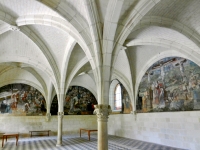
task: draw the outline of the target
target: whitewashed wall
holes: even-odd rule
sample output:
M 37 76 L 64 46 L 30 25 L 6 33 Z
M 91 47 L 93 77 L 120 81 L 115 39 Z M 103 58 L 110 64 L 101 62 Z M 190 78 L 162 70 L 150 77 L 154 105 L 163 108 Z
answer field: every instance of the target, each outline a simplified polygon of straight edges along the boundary
M 152 113 L 139 113 L 135 119 L 134 114 L 122 114 L 110 115 L 108 121 L 108 134 L 140 140 L 150 142 L 181 148 L 192 150 L 200 150 L 200 111 L 195 111 L 191 112 L 174 112 Z M 9 132 L 19 132 L 23 135 L 28 135 L 29 130 L 37 130 L 48 129 L 52 131 L 50 135 L 56 135 L 57 131 L 57 116 L 52 116 L 51 121 L 47 122 L 45 120 L 45 116 L 16 116 L 0 115 L 0 133 Z M 82 115 L 78 116 L 68 115 L 63 117 L 63 134 L 70 134 L 79 133 L 79 128 L 97 128 L 97 119 L 96 115 Z
M 57 116 L 51 116 L 51 119 L 48 123 L 45 119 L 45 116 L 14 116 L 4 115 L 0 115 L 0 133 L 11 132 L 19 132 L 21 135 L 28 136 L 30 130 L 49 130 L 53 131 L 49 134 L 52 135 L 56 135 L 57 133 L 58 121 Z M 88 128 L 97 129 L 97 119 L 96 115 L 67 115 L 63 117 L 63 134 L 70 134 L 79 133 L 79 129 L 82 128 Z
M 108 134 L 140 140 L 150 142 L 181 148 L 192 150 L 200 150 L 200 111 L 192 112 L 174 112 L 152 113 L 143 113 L 137 114 L 136 119 L 134 114 L 124 114 L 110 115 L 108 123 Z

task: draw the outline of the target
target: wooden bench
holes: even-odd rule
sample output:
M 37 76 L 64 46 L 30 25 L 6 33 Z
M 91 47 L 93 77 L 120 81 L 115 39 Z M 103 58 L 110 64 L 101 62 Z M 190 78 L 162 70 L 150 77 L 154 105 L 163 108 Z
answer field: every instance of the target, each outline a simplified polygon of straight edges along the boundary
M 80 128 L 80 138 L 81 136 L 81 132 L 82 130 L 88 132 L 88 137 L 90 142 L 90 132 L 94 132 L 99 130 L 93 129 L 86 129 Z
M 10 137 L 14 137 L 12 136 L 16 137 L 16 145 L 17 147 L 17 143 L 19 138 L 19 133 L 5 133 L 4 135 L 3 133 L 2 142 L 2 148 L 4 145 L 4 140 L 5 138 L 7 143 L 7 138 Z
M 31 133 L 35 133 L 33 132 L 37 133 L 47 133 L 45 134 L 49 136 L 49 132 L 52 130 L 41 130 L 37 131 L 33 130 L 35 131 L 29 131 L 31 137 L 34 135 Z M 40 136 L 38 134 L 34 136 Z M 43 136 L 44 134 L 41 135 Z

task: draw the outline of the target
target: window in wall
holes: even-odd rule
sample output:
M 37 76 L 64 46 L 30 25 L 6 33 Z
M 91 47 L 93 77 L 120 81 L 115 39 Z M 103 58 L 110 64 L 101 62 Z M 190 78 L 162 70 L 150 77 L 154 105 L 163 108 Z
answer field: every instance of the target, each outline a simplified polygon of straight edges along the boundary
M 120 84 L 117 84 L 115 88 L 114 98 L 115 96 L 114 103 L 114 109 L 117 110 L 121 110 L 122 106 L 122 99 L 121 92 L 121 88 Z

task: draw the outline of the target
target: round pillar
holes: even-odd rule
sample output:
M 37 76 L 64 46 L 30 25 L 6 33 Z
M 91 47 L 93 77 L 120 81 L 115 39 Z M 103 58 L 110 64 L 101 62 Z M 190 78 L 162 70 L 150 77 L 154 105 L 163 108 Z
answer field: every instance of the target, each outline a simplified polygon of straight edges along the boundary
M 57 138 L 57 142 L 56 146 L 62 146 L 62 128 L 63 122 L 62 122 L 64 114 L 64 112 L 58 112 L 58 127 Z
M 112 112 L 111 109 L 110 105 L 100 104 L 99 105 L 95 105 L 94 115 L 95 114 L 97 115 L 98 127 L 98 150 L 108 150 L 108 137 L 107 124 L 109 112 L 110 113 Z

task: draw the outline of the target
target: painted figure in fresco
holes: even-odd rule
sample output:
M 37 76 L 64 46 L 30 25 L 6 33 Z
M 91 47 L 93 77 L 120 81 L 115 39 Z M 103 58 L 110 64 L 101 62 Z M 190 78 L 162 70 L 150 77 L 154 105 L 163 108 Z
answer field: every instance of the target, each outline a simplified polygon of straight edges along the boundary
M 22 102 L 26 102 L 27 92 L 25 90 L 22 95 L 21 93 L 21 98 Z
M 11 108 L 9 102 L 6 106 L 5 114 L 6 113 L 12 113 Z
M 148 73 L 148 83 L 150 83 L 151 82 L 150 73 L 149 71 Z
M 147 102 L 147 97 L 144 95 L 143 94 L 142 101 L 142 111 L 145 112 L 147 111 L 147 104 L 146 106 Z
M 182 76 L 184 76 L 184 72 L 185 70 L 183 64 L 185 62 L 181 61 L 180 64 L 180 71 Z
M 74 92 L 74 96 L 70 101 L 70 108 L 69 113 L 74 113 L 74 106 L 78 103 L 78 99 L 76 94 Z
M 23 103 L 24 92 L 20 91 L 20 103 Z
M 90 101 L 88 101 L 87 106 L 87 111 L 93 111 L 92 104 Z
M 194 102 L 199 102 L 200 92 L 200 90 L 199 85 L 196 85 L 193 89 L 193 96 Z
M 169 91 L 168 92 L 168 97 L 166 101 L 168 105 L 168 107 L 169 107 L 171 103 L 174 99 L 173 94 L 173 92 Z
M 142 97 L 140 97 L 140 91 L 139 89 L 137 102 L 138 104 L 138 109 L 141 110 L 142 108 Z
M 189 82 L 186 76 L 184 74 L 183 78 L 183 82 L 182 80 L 183 84 L 183 87 L 184 91 L 189 91 L 189 90 L 188 86 Z
M 36 111 L 36 113 L 39 113 L 41 109 L 41 100 L 40 102 L 39 98 L 35 97 L 35 102 L 34 103 Z
M 125 105 L 128 110 L 130 107 L 129 99 L 127 95 L 125 95 Z
M 164 94 L 164 90 L 161 86 L 160 90 L 159 101 L 159 108 L 164 108 L 165 106 Z
M 130 98 L 128 93 L 124 86 L 121 84 L 122 93 L 121 97 L 122 95 L 122 101 L 121 112 L 124 113 L 128 114 L 131 113 L 132 109 L 132 106 Z M 142 99 L 141 102 L 142 104 Z M 139 93 L 138 94 L 139 96 Z
M 29 112 L 30 108 L 30 103 L 25 103 L 24 108 L 24 110 L 27 114 Z
M 46 103 L 44 99 L 42 99 L 41 102 L 41 110 L 42 112 L 46 112 L 46 106 L 45 105 Z
M 67 103 L 71 101 L 70 100 L 71 97 L 69 92 L 68 95 L 67 94 L 65 100 Z
M 11 96 L 13 103 L 13 109 L 17 109 L 17 103 L 18 103 L 16 94 L 14 94 Z
M 154 82 L 153 87 L 154 85 L 153 94 L 153 108 L 157 107 L 157 106 L 159 103 L 159 101 L 160 90 L 159 86 L 158 81 L 156 82 Z
M 6 107 L 7 107 L 6 104 L 5 99 L 3 102 L 2 100 L 1 107 L 1 113 L 5 113 Z
M 200 75 L 196 74 L 194 75 L 192 71 L 191 74 L 189 82 L 189 88 L 191 91 L 193 95 L 194 109 L 200 109 L 200 89 L 198 77 Z
M 153 108 L 158 108 L 156 107 L 163 108 L 165 104 L 164 97 L 164 93 L 165 95 L 164 90 L 164 86 L 161 82 L 157 81 L 158 82 L 154 82 L 153 87 L 153 103 L 152 101 Z
M 147 110 L 147 97 L 148 99 L 147 94 L 146 88 L 145 90 L 142 94 L 142 105 L 141 103 L 142 107 L 141 111 L 142 109 L 142 112 L 146 112 Z
M 164 82 L 165 75 L 164 66 L 161 62 L 160 66 L 161 76 L 162 81 Z
M 181 61 L 175 64 L 175 66 L 179 66 L 180 68 L 181 75 L 183 78 L 185 70 L 184 65 L 184 64 L 187 60 L 186 59 L 182 59 Z M 180 61 L 178 60 L 174 62 Z
M 19 99 L 20 95 L 19 96 L 20 91 L 17 91 L 16 95 L 16 99 L 17 105 L 19 103 Z
M 192 83 L 192 88 L 195 89 L 197 87 L 198 83 L 196 76 L 193 76 Z
M 153 109 L 156 101 L 157 92 L 155 86 L 155 82 L 153 82 L 151 87 L 153 91 L 153 102 L 152 100 L 153 107 Z

